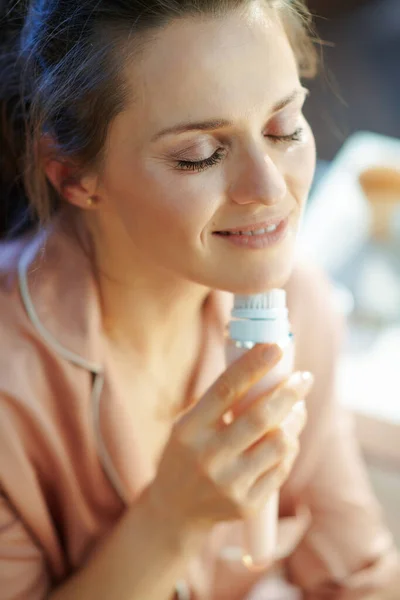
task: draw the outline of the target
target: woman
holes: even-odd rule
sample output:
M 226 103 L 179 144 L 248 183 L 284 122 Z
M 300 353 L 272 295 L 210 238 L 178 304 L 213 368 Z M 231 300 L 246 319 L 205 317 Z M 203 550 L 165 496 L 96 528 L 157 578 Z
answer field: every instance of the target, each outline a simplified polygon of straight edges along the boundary
M 260 592 L 259 581 L 266 580 L 262 598 L 268 598 L 272 568 L 252 573 L 237 557 L 241 520 L 257 512 L 274 490 L 281 488 L 280 539 L 276 564 L 306 598 L 355 599 L 385 588 L 397 566 L 396 553 L 368 487 L 352 434 L 334 399 L 334 372 L 341 326 L 331 306 L 329 286 L 318 275 L 295 262 L 295 238 L 314 171 L 315 151 L 311 131 L 301 112 L 307 94 L 298 77 L 312 69 L 313 56 L 301 3 L 253 0 L 65 1 L 31 1 L 16 61 L 9 52 L 16 36 L 6 36 L 7 84 L 3 84 L 4 198 L 27 196 L 42 225 L 38 232 L 31 229 L 2 247 L 1 304 L 2 351 L 0 357 L 0 587 L 2 600 L 76 599 L 157 600 L 180 598 L 240 600 Z M 296 374 L 229 424 L 222 425 L 221 416 L 281 358 L 278 346 L 259 345 L 226 370 L 223 356 L 231 293 L 255 293 L 286 286 L 297 346 Z M 278 427 L 296 402 L 307 397 L 308 416 L 297 457 L 297 439 Z M 17 99 L 23 81 L 24 101 Z

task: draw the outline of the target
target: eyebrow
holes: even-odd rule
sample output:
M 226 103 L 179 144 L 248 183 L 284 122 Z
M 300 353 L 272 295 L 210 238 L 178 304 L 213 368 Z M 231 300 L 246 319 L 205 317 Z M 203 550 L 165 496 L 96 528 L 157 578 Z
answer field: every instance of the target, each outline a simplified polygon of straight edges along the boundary
M 233 122 L 223 119 L 213 119 L 208 121 L 184 123 L 178 124 L 162 130 L 153 136 L 152 141 L 156 141 L 162 137 L 169 134 L 177 134 L 192 131 L 211 131 L 225 127 L 233 126 Z M 309 90 L 304 87 L 297 88 L 287 96 L 276 103 L 272 109 L 271 114 L 278 112 L 290 104 L 299 97 L 301 96 L 305 97 L 309 95 Z

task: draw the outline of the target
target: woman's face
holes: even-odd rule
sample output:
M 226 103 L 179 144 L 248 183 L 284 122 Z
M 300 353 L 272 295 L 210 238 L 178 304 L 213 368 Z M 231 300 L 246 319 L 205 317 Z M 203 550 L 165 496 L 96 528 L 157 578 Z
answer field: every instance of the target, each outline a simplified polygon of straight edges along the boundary
M 292 267 L 296 234 L 313 175 L 315 163 L 315 151 L 312 133 L 301 111 L 306 94 L 300 83 L 294 56 L 284 31 L 275 14 L 252 3 L 246 12 L 234 12 L 220 19 L 188 19 L 177 21 L 158 31 L 127 72 L 134 93 L 130 106 L 113 121 L 110 130 L 104 169 L 97 190 L 99 218 L 103 229 L 111 226 L 119 239 L 125 238 L 132 252 L 132 266 L 138 256 L 164 271 L 208 287 L 239 293 L 255 293 L 285 284 Z

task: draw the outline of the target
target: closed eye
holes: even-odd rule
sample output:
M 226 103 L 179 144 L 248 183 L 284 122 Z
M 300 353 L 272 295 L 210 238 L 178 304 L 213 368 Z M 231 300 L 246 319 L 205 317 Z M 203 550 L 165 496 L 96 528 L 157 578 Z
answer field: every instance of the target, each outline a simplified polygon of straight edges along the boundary
M 304 132 L 304 128 L 300 127 L 299 128 L 295 130 L 292 134 L 286 135 L 269 135 L 265 136 L 268 137 L 274 143 L 284 142 L 302 141 L 303 134 Z
M 175 168 L 179 170 L 194 171 L 201 171 L 213 166 L 220 162 L 225 154 L 225 149 L 219 148 L 210 157 L 197 161 L 190 161 L 182 160 L 177 162 Z
M 201 160 L 195 161 L 181 160 L 177 162 L 175 167 L 177 170 L 197 172 L 200 172 L 217 164 L 222 160 L 225 154 L 225 150 L 222 148 L 218 148 L 211 156 Z M 266 137 L 274 143 L 284 143 L 297 142 L 301 141 L 304 131 L 303 127 L 300 127 L 291 134 L 285 135 L 267 135 Z

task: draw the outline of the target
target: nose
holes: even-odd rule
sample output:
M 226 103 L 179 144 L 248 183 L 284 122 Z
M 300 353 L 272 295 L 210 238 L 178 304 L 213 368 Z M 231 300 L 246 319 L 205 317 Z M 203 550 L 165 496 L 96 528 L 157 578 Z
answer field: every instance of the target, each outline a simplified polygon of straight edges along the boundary
M 229 196 L 232 201 L 238 204 L 254 204 L 274 205 L 279 203 L 286 197 L 287 191 L 287 185 L 284 177 L 270 156 L 265 152 L 265 148 L 255 150 L 247 151 L 246 154 L 241 156 L 234 168 L 233 180 L 229 190 Z

